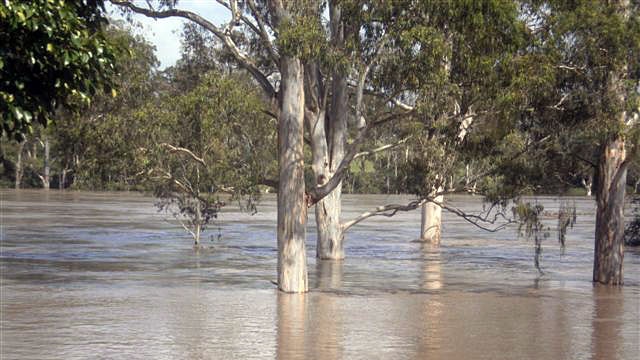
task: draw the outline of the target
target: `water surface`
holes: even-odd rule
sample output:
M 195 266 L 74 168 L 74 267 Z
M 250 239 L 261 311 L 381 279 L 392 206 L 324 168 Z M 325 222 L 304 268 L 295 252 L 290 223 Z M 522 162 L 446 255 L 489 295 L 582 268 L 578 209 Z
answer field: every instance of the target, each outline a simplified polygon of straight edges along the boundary
M 0 260 L 1 300 L 0 358 L 5 359 L 341 359 L 637 359 L 640 352 L 640 250 L 628 250 L 625 255 L 625 288 L 613 289 L 592 286 L 594 202 L 587 198 L 569 198 L 577 206 L 578 224 L 568 233 L 566 250 L 559 249 L 554 231 L 559 200 L 551 197 L 537 199 L 551 214 L 545 219 L 552 232 L 544 244 L 542 276 L 534 267 L 532 241 L 518 237 L 514 228 L 497 233 L 482 232 L 454 215 L 444 214 L 442 247 L 435 248 L 413 241 L 419 233 L 419 210 L 390 218 L 374 217 L 349 230 L 345 262 L 315 261 L 315 237 L 311 215 L 307 242 L 311 291 L 304 295 L 278 294 L 271 282 L 276 278 L 275 199 L 267 196 L 254 217 L 240 212 L 233 205 L 223 211 L 220 222 L 205 233 L 204 248 L 194 252 L 189 236 L 154 210 L 152 199 L 131 193 L 46 192 L 2 190 Z M 347 196 L 344 203 L 345 220 L 381 204 L 409 202 L 410 196 Z M 477 197 L 453 197 L 450 203 L 471 212 L 483 208 Z

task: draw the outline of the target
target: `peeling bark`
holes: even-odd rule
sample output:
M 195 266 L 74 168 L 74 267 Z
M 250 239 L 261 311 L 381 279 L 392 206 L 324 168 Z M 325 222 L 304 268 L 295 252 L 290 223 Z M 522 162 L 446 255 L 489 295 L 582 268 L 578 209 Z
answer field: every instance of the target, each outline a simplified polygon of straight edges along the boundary
M 280 69 L 282 78 L 281 89 L 281 103 L 278 127 L 279 159 L 278 218 L 277 236 L 278 240 L 278 283 L 279 289 L 285 292 L 306 292 L 308 288 L 307 267 L 305 243 L 305 229 L 307 218 L 307 204 L 305 195 L 303 141 L 304 115 L 304 107 L 303 68 L 299 59 L 288 57 L 282 57 Z
M 348 99 L 346 75 L 334 70 L 332 75 L 330 107 L 330 112 L 328 118 L 324 118 L 321 127 L 317 126 L 316 130 L 322 132 L 312 137 L 312 150 L 314 158 L 313 168 L 318 185 L 324 185 L 326 179 L 332 178 L 344 157 L 346 140 L 347 136 L 347 125 Z M 344 248 L 343 243 L 344 235 L 340 221 L 341 209 L 342 181 L 330 193 L 316 204 L 315 214 L 317 233 L 316 257 L 320 259 L 340 260 L 344 258 Z M 330 21 L 332 42 L 339 47 L 344 41 L 344 25 L 341 18 L 341 10 L 338 4 L 332 2 L 330 9 Z
M 624 204 L 627 167 L 625 145 L 624 139 L 619 136 L 606 143 L 602 150 L 598 165 L 597 172 L 596 202 L 597 202 L 594 257 L 593 282 L 610 285 L 623 285 L 624 231 Z

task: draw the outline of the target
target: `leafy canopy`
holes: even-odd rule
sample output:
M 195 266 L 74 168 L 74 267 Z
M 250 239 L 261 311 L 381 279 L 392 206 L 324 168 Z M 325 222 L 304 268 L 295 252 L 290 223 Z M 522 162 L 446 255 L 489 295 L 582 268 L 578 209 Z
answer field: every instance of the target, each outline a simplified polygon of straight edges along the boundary
M 107 22 L 103 12 L 103 0 L 66 1 L 60 0 L 7 1 L 0 2 L 0 115 L 2 122 L 2 132 L 19 140 L 26 134 L 31 133 L 33 123 L 39 123 L 46 126 L 57 107 L 61 105 L 69 105 L 73 96 L 86 102 L 100 88 L 104 86 L 111 93 L 109 77 L 114 74 L 114 63 L 116 55 L 116 49 L 108 43 L 102 30 Z

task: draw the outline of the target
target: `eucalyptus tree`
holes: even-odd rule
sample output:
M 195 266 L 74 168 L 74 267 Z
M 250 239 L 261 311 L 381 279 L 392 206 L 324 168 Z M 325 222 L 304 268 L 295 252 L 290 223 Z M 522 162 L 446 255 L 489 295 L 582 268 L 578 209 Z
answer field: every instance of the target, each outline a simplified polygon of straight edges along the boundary
M 440 8 L 441 3 L 407 2 L 311 1 L 300 2 L 264 1 L 217 1 L 229 14 L 229 23 L 221 25 L 213 24 L 201 15 L 176 8 L 176 1 L 162 1 L 155 7 L 142 7 L 126 0 L 111 0 L 112 4 L 154 18 L 181 17 L 201 25 L 220 41 L 239 66 L 248 72 L 262 89 L 269 106 L 266 110 L 278 119 L 279 157 L 278 198 L 278 285 L 282 291 L 303 292 L 307 290 L 305 231 L 307 206 L 315 205 L 319 232 L 318 253 L 319 258 L 341 258 L 343 254 L 342 238 L 346 225 L 340 223 L 340 186 L 352 160 L 362 153 L 359 149 L 373 128 L 410 115 L 424 115 L 423 107 L 406 106 L 403 102 L 432 83 L 440 83 L 444 73 L 442 63 L 446 53 L 446 19 L 459 10 L 460 21 L 465 21 L 463 13 L 471 9 L 447 5 Z M 314 186 L 305 189 L 303 151 L 305 127 L 311 145 Z M 493 7 L 504 7 L 507 2 L 488 2 L 482 7 L 470 10 L 488 10 L 486 14 L 481 12 L 474 18 L 480 22 L 487 15 L 503 15 Z M 381 99 L 375 106 L 364 102 L 367 95 Z M 246 44 L 239 41 L 238 32 L 245 34 Z M 352 131 L 348 129 L 349 119 L 353 125 Z M 353 139 L 347 144 L 348 135 Z
M 532 1 L 525 5 L 536 40 L 529 50 L 538 60 L 530 65 L 531 71 L 537 73 L 537 86 L 527 95 L 536 99 L 528 117 L 532 124 L 531 130 L 536 131 L 542 136 L 552 136 L 562 133 L 562 128 L 571 127 L 589 135 L 592 140 L 591 148 L 595 156 L 588 160 L 594 165 L 595 173 L 594 191 L 597 203 L 593 276 L 593 282 L 612 285 L 623 285 L 624 231 L 624 203 L 628 169 L 638 150 L 638 140 L 640 108 L 640 4 L 628 0 L 606 1 L 593 1 L 585 0 L 572 2 L 556 1 Z

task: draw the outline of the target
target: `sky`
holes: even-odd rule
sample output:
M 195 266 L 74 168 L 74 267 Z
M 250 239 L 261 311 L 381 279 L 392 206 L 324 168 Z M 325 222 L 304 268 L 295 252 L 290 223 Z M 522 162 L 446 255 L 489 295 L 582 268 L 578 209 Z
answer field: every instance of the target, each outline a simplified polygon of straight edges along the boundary
M 179 35 L 185 20 L 178 18 L 153 19 L 139 14 L 134 14 L 133 19 L 142 26 L 135 30 L 145 37 L 156 49 L 156 56 L 160 62 L 160 70 L 175 64 L 180 55 L 180 40 Z M 176 8 L 194 12 L 217 25 L 228 21 L 229 17 L 227 9 L 218 4 L 213 0 L 180 0 Z M 119 19 L 123 18 L 116 7 L 107 2 L 107 10 L 112 18 Z M 137 0 L 133 2 L 140 7 L 147 7 L 147 2 Z

